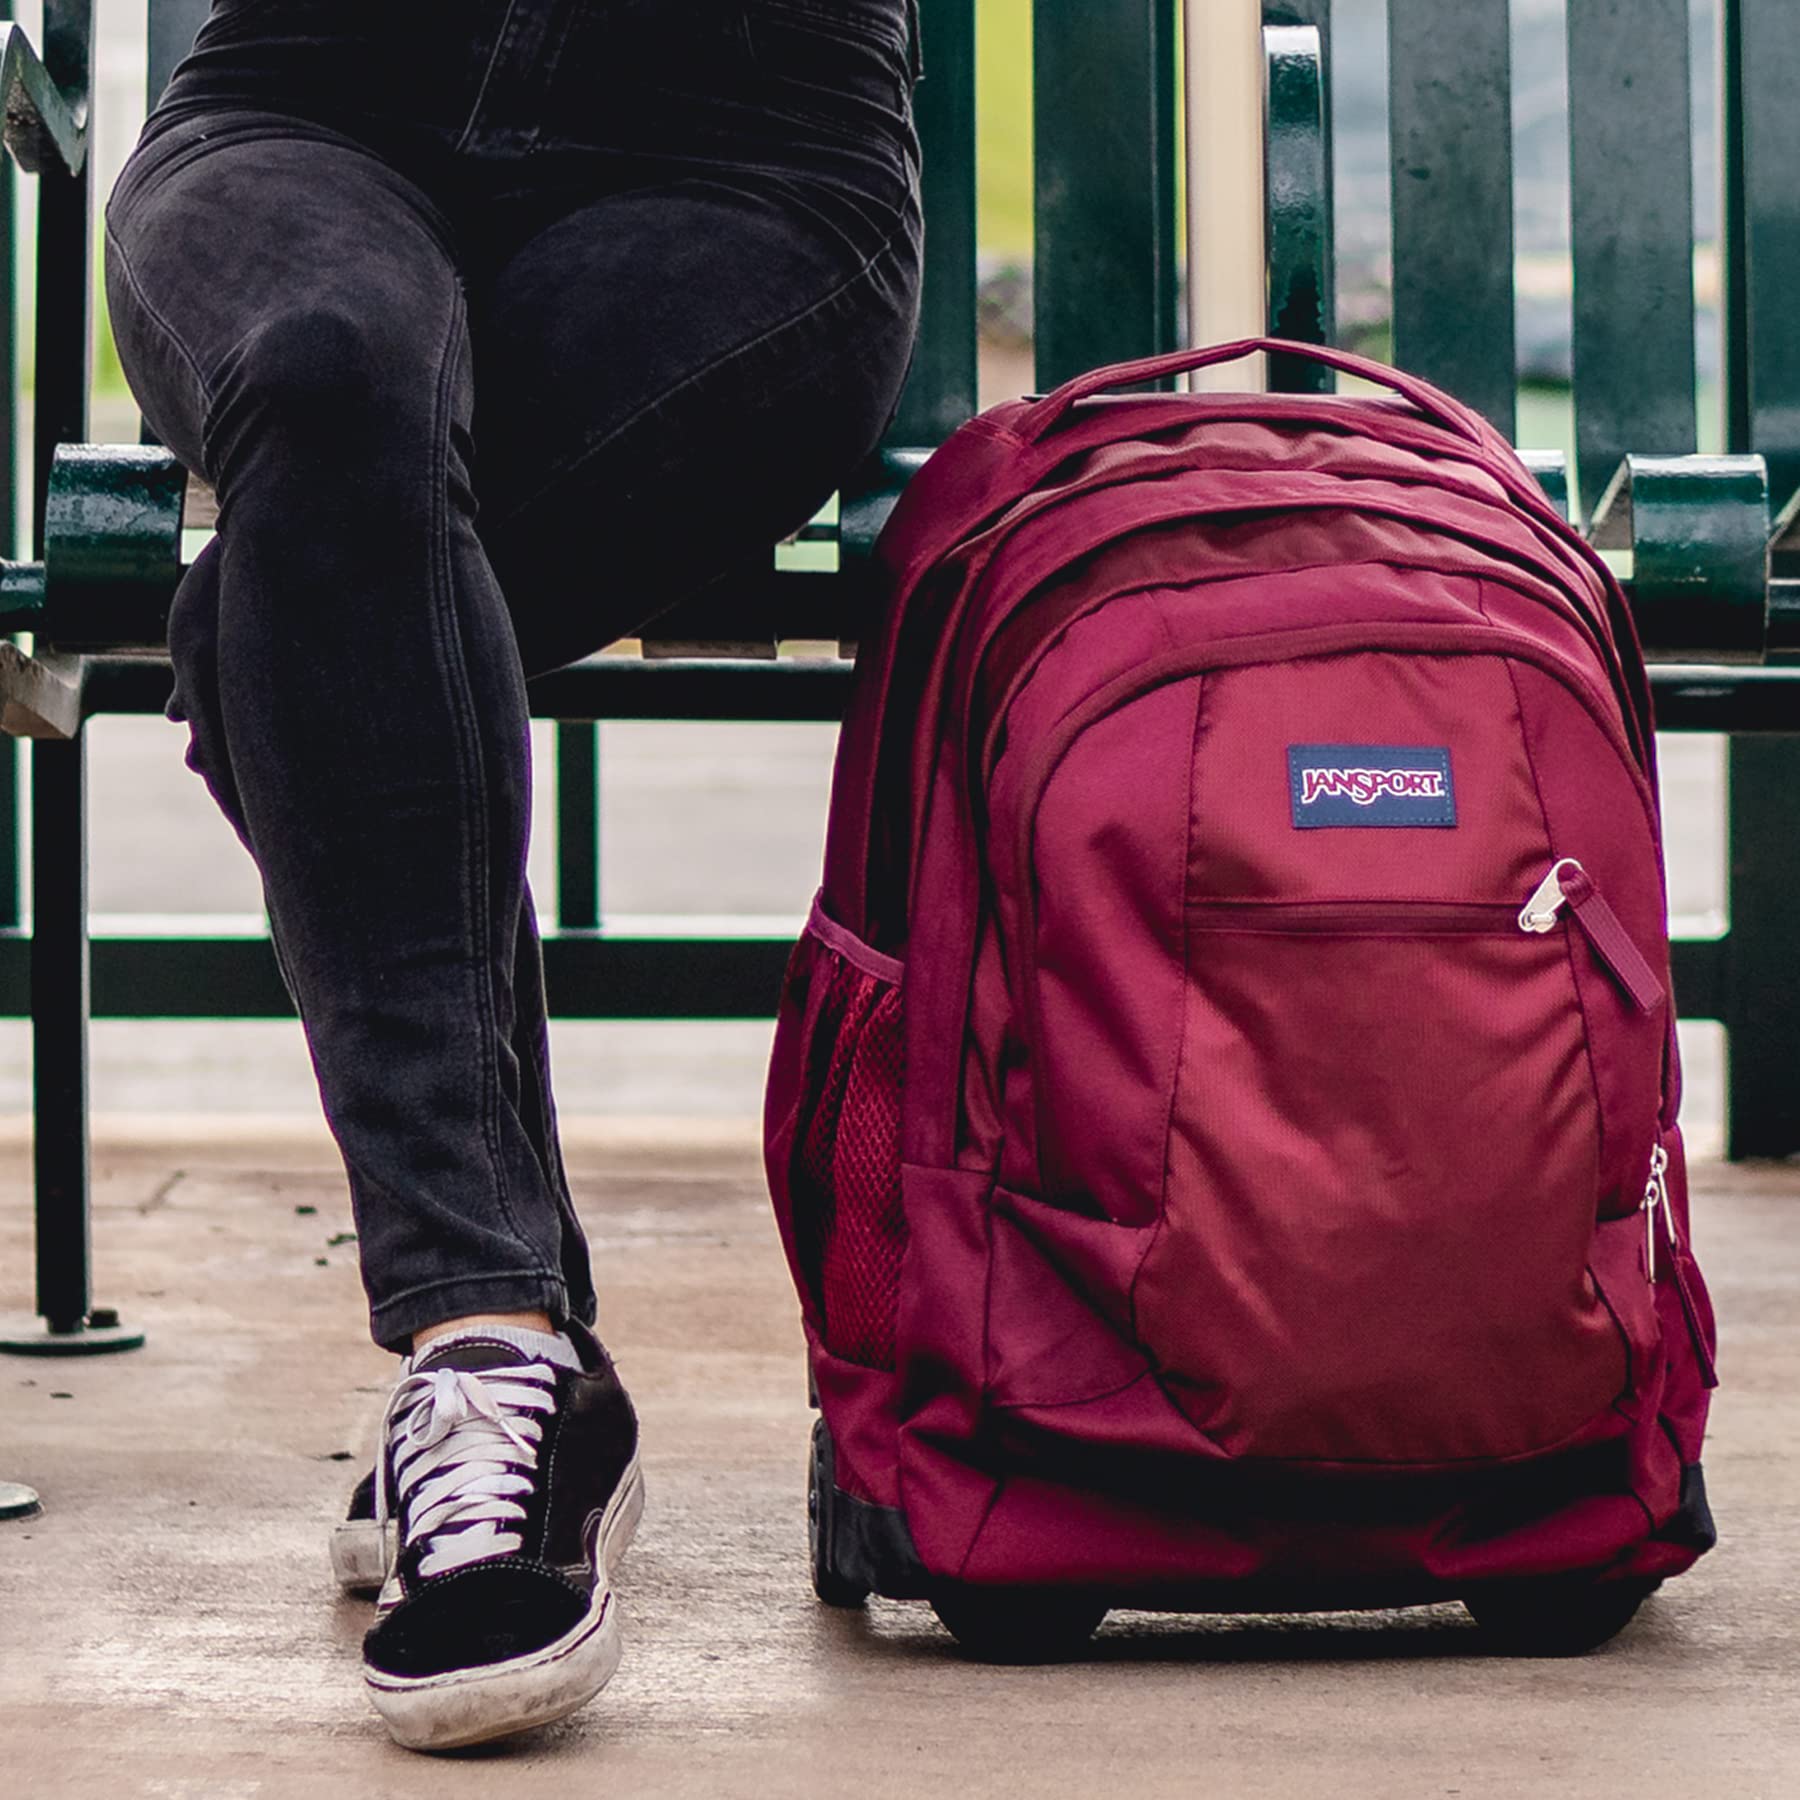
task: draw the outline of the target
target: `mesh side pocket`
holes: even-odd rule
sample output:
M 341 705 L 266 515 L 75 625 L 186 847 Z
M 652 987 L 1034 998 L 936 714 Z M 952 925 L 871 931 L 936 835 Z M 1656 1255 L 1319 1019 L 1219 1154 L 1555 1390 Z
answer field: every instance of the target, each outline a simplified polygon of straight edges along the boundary
M 820 988 L 808 1040 L 789 1179 L 796 1260 L 817 1304 L 824 1346 L 834 1355 L 865 1366 L 891 1370 L 895 1363 L 895 1317 L 901 1260 L 907 1236 L 901 1200 L 899 1140 L 903 1058 L 901 991 L 821 944 L 812 977 Z

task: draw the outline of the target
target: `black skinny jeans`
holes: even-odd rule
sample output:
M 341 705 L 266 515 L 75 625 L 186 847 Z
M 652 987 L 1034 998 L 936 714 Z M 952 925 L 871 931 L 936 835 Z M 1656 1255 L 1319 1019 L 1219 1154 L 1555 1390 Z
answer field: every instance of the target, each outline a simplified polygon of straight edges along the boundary
M 897 398 L 915 330 L 920 241 L 909 0 L 220 0 L 124 172 L 108 209 L 108 296 L 122 360 L 151 428 L 219 493 L 219 536 L 183 579 L 169 627 L 178 716 L 191 725 L 191 758 L 254 856 L 352 1192 L 375 1339 L 401 1349 L 418 1328 L 476 1311 L 535 1311 L 592 1321 L 594 1290 L 555 1139 L 537 928 L 524 874 L 531 783 L 525 676 L 596 650 L 768 547 L 808 517 L 878 438 Z

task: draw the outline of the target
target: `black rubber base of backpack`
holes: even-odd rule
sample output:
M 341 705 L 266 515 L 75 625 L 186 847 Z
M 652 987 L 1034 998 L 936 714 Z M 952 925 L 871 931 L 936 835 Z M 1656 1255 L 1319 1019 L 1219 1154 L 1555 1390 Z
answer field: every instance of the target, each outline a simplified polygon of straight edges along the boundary
M 1463 1603 L 1480 1627 L 1488 1650 L 1501 1655 L 1545 1658 L 1583 1656 L 1611 1640 L 1630 1623 L 1645 1600 L 1661 1583 L 1655 1580 L 1597 1580 L 1580 1577 L 1555 1577 L 1496 1583 L 1463 1595 Z
M 1068 1661 L 1082 1654 L 1109 1609 L 1104 1602 L 1082 1594 L 1050 1590 L 993 1590 L 946 1583 L 935 1586 L 929 1598 L 934 1612 L 964 1653 L 978 1661 L 1008 1664 L 1043 1664 Z
M 838 1517 L 845 1498 L 836 1487 L 832 1439 L 822 1418 L 814 1421 L 809 1455 L 807 1502 L 811 1580 L 816 1597 L 833 1608 L 860 1608 L 873 1591 L 873 1584 L 840 1567 L 839 1546 L 843 1534 Z
M 981 1661 L 1024 1664 L 1063 1661 L 1081 1654 L 1109 1610 L 1105 1600 L 1077 1591 L 985 1588 L 933 1579 L 924 1572 L 900 1512 L 847 1495 L 836 1486 L 834 1448 L 822 1418 L 813 1425 L 808 1472 L 808 1521 L 812 1585 L 818 1600 L 835 1608 L 858 1608 L 877 1591 L 892 1598 L 925 1598 L 965 1653 Z M 1563 1576 L 1487 1583 L 1459 1595 L 1482 1633 L 1482 1648 L 1495 1655 L 1548 1658 L 1580 1656 L 1598 1648 L 1622 1631 L 1660 1582 Z M 1336 1594 L 1250 1589 L 1236 1585 L 1171 1597 L 1176 1610 L 1281 1611 L 1425 1603 L 1453 1598 L 1442 1590 L 1399 1596 L 1376 1589 Z
M 1055 1593 L 983 1590 L 946 1583 L 893 1582 L 894 1547 L 877 1542 L 883 1511 L 858 1502 L 836 1488 L 834 1446 L 823 1420 L 815 1420 L 811 1439 L 807 1496 L 811 1579 L 815 1596 L 826 1605 L 842 1609 L 860 1608 L 879 1584 L 887 1592 L 897 1585 L 929 1598 L 938 1617 L 966 1653 L 980 1660 L 1007 1663 L 1037 1663 L 1065 1660 L 1079 1653 L 1107 1612 L 1103 1604 Z

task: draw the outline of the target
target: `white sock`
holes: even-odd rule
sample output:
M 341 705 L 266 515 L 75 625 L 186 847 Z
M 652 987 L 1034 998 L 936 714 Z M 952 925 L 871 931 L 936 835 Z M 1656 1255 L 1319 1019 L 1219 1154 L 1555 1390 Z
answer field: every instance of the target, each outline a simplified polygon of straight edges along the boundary
M 571 1341 L 561 1332 L 544 1332 L 533 1328 L 503 1325 L 481 1325 L 471 1324 L 432 1338 L 422 1350 L 415 1350 L 408 1366 L 412 1367 L 450 1343 L 472 1340 L 496 1341 L 514 1347 L 532 1359 L 579 1371 L 583 1366 L 579 1355 Z

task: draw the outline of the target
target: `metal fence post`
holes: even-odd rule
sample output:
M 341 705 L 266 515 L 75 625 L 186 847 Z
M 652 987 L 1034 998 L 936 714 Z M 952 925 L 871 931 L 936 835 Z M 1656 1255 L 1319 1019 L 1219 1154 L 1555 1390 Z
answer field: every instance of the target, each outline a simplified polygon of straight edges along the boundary
M 1512 90 L 1508 8 L 1483 0 L 1389 0 L 1394 359 L 1398 366 L 1428 378 L 1481 412 L 1510 438 L 1515 430 L 1517 380 L 1514 312 Z
M 1794 83 L 1800 79 L 1800 45 L 1788 0 L 1722 0 L 1720 16 L 1720 100 L 1725 341 L 1724 406 L 1727 449 L 1764 454 L 1769 463 L 1772 504 L 1781 509 L 1800 482 L 1800 424 L 1792 401 L 1800 375 L 1800 340 L 1792 320 L 1794 282 L 1800 278 L 1800 203 L 1791 174 L 1800 150 L 1800 115 L 1793 106 Z M 1800 1150 L 1800 820 L 1800 737 L 1735 737 L 1729 746 L 1728 868 L 1730 927 L 1726 944 L 1722 1015 L 1728 1038 L 1726 1140 L 1729 1157 L 1788 1156 Z
M 0 417 L 0 549 L 8 559 L 20 553 L 17 493 L 19 473 L 18 367 L 17 362 L 18 273 L 15 250 L 17 171 L 10 157 L 0 158 L 0 382 L 4 395 Z M 0 931 L 18 928 L 21 906 L 17 743 L 10 735 L 0 734 Z M 0 4 L 0 19 L 11 19 L 13 9 L 10 4 Z
M 1730 919 L 1721 1010 L 1727 1035 L 1726 1155 L 1731 1159 L 1789 1156 L 1800 1150 L 1800 952 L 1795 933 L 1800 924 L 1800 837 L 1794 826 L 1800 810 L 1800 737 L 1740 735 L 1730 742 L 1728 823 Z
M 32 755 L 33 832 L 31 978 L 35 1139 L 37 1326 L 0 1336 L 0 1350 L 47 1355 L 85 1354 L 135 1348 L 144 1336 L 120 1326 L 115 1312 L 91 1307 L 88 1080 L 88 959 L 85 740 L 79 732 L 70 742 L 37 742 Z M 57 444 L 87 439 L 91 369 L 92 187 L 90 155 L 73 176 L 47 168 L 40 178 L 36 309 L 33 545 L 42 557 L 49 472 Z M 47 71 L 85 116 L 92 93 L 94 0 L 45 0 L 43 54 Z
M 1035 0 L 1033 70 L 1035 222 L 1034 267 L 1035 367 L 1038 384 L 1047 389 L 1091 367 L 1170 350 L 1177 343 L 1175 194 L 1176 0 Z M 1096 118 L 1107 121 L 1104 132 L 1090 128 Z

